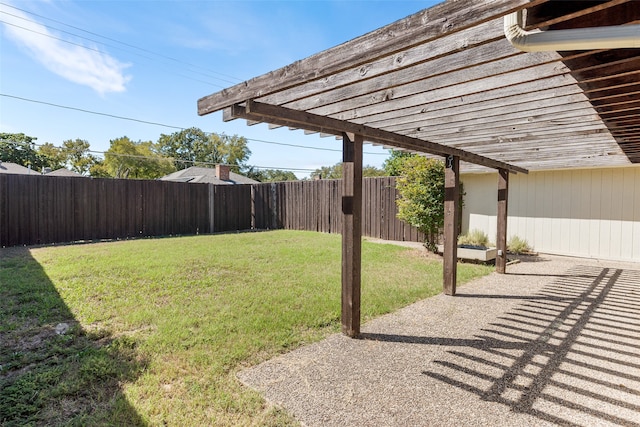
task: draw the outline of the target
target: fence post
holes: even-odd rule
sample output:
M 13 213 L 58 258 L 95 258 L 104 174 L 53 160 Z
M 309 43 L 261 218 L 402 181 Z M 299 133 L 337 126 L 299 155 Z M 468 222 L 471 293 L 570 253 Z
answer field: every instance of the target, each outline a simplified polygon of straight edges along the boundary
M 255 186 L 254 184 L 250 184 L 250 192 L 251 204 L 250 208 L 251 212 L 251 229 L 254 230 L 256 229 L 256 208 L 255 203 L 256 205 L 255 198 Z
M 211 233 L 215 232 L 215 210 L 214 212 L 215 205 L 214 201 L 215 197 L 215 188 L 214 184 L 209 184 L 208 200 L 209 214 L 209 232 Z
M 270 183 L 270 207 L 271 205 L 270 213 L 271 213 L 270 217 L 271 229 L 279 229 L 278 220 L 277 191 L 277 183 Z

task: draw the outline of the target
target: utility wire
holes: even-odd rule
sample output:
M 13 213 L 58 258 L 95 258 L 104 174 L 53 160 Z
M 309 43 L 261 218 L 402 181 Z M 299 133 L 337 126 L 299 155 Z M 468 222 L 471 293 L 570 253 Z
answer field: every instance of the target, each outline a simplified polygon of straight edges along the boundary
M 0 2 L 1 5 L 47 20 L 98 37 L 144 52 L 151 54 L 156 56 L 176 63 L 183 67 L 185 65 L 203 70 L 226 78 L 233 79 L 233 82 L 212 76 L 211 77 L 234 84 L 242 81 L 242 79 L 226 74 L 214 71 L 198 65 L 185 62 L 182 60 L 125 42 L 112 38 L 75 26 L 63 22 L 55 19 L 51 18 L 2 2 Z M 84 37 L 55 28 L 54 29 L 83 38 Z M 17 16 L 15 15 L 4 12 L 5 13 L 12 16 Z M 46 25 L 37 23 L 46 27 Z M 36 23 L 36 21 L 30 21 Z M 88 40 L 95 41 L 90 39 Z
M 166 160 L 179 163 L 191 163 L 195 165 L 208 165 L 212 166 L 219 165 L 222 163 L 199 161 L 193 160 L 179 159 L 172 157 L 156 156 L 158 157 L 121 153 L 92 150 L 86 150 L 87 153 L 96 154 L 100 154 L 104 157 L 108 156 L 122 157 L 152 160 Z M 298 172 L 312 172 L 317 169 L 293 168 L 268 166 L 248 165 L 248 167 L 260 170 L 280 170 Z M 24 142 L 8 140 L 0 140 L 0 142 L 10 143 L 28 146 L 31 145 L 41 147 L 47 145 L 34 142 Z M 232 164 L 221 164 L 225 166 L 236 167 L 242 165 Z M 56 149 L 63 149 L 63 147 L 52 146 Z
M 39 104 L 86 113 L 103 116 L 146 124 L 181 130 L 185 130 L 187 128 L 149 121 L 99 112 L 73 107 L 37 100 L 1 93 L 0 96 L 6 97 Z M 342 150 L 322 147 L 315 147 L 270 141 L 258 139 L 244 138 L 248 141 L 281 146 L 322 151 L 338 152 L 342 152 Z M 374 155 L 388 155 L 388 153 L 363 152 L 363 154 Z M 220 137 L 226 136 L 223 134 L 212 132 L 206 132 L 207 134 L 216 135 Z
M 47 37 L 69 44 L 91 51 L 98 52 L 96 53 L 105 54 L 101 50 L 83 45 L 84 44 L 77 43 L 46 33 L 38 31 L 1 20 L 0 19 L 0 23 L 18 28 L 27 31 L 43 36 Z M 165 70 L 165 72 L 179 76 L 188 79 L 209 85 L 221 88 L 224 88 L 224 86 L 203 80 L 194 78 L 186 75 Z M 153 60 L 153 58 L 145 57 L 146 59 Z M 210 77 L 222 80 L 218 78 L 213 76 L 208 76 Z M 232 83 L 224 79 L 223 81 L 227 82 Z M 96 42 L 94 40 L 88 39 L 88 40 Z M 145 56 L 137 54 L 135 54 L 143 57 Z M 76 36 L 76 37 L 84 38 L 80 36 Z M 202 72 L 197 74 L 203 74 Z
M 160 126 L 174 129 L 183 130 L 186 128 L 175 126 L 173 126 L 156 122 L 147 121 L 138 119 L 115 115 L 107 113 L 97 112 L 79 108 L 66 106 L 47 102 L 1 93 L 0 92 L 0 96 L 16 99 L 29 102 L 61 108 L 71 110 L 92 114 L 125 120 L 132 121 L 140 123 L 153 125 Z
M 99 37 L 145 52 L 179 63 L 181 65 L 186 65 L 202 69 L 212 73 L 233 79 L 238 82 L 242 80 L 235 77 L 213 71 L 197 65 L 187 63 L 172 57 L 162 54 L 105 36 L 29 11 L 14 6 L 0 1 L 1 5 L 44 19 Z M 147 124 L 160 126 L 175 129 L 183 130 L 186 128 L 159 123 L 105 113 L 98 112 L 41 101 L 5 94 L 0 94 L 2 96 L 40 104 L 98 115 Z M 104 53 L 97 49 L 89 47 L 45 33 L 40 32 L 11 23 L 1 20 L 4 24 L 13 26 L 28 31 L 96 52 Z M 343 150 L 320 147 L 313 147 L 255 139 L 245 138 L 249 141 L 298 148 L 302 148 L 320 151 L 341 152 Z M 116 48 L 107 44 L 63 30 L 45 25 L 4 11 L 5 14 L 11 16 L 68 34 L 76 37 Z M 180 76 L 207 84 L 223 87 L 212 83 L 192 78 L 181 74 L 176 74 Z M 237 83 L 202 73 L 198 73 L 232 84 Z M 388 155 L 385 153 L 381 153 L 363 152 L 363 154 L 376 155 Z M 147 59 L 154 59 L 143 55 L 136 54 Z

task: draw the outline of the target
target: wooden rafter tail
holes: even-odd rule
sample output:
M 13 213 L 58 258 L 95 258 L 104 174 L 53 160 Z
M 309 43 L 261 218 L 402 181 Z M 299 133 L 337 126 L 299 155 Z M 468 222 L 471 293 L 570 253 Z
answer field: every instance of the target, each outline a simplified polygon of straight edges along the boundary
M 295 110 L 280 106 L 266 104 L 248 100 L 243 107 L 238 104 L 232 106 L 227 114 L 249 120 L 261 121 L 295 127 L 310 131 L 328 134 L 339 135 L 345 132 L 360 135 L 367 141 L 420 152 L 443 156 L 454 155 L 467 162 L 476 164 L 496 169 L 503 169 L 508 170 L 512 173 L 528 173 L 527 169 L 452 147 L 417 138 L 401 135 L 364 125 L 318 115 L 309 112 Z

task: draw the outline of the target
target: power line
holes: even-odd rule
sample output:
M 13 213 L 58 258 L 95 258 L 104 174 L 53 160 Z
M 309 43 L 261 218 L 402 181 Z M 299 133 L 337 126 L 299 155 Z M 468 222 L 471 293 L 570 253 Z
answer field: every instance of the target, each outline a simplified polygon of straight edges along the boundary
M 220 165 L 221 163 L 181 159 L 171 157 L 157 156 L 159 157 L 131 154 L 110 152 L 94 150 L 86 150 L 87 153 L 96 154 L 101 154 L 103 157 L 110 156 L 132 158 L 136 159 L 161 160 L 166 160 L 179 163 L 191 164 L 200 166 L 203 165 L 209 165 L 211 166 Z M 251 168 L 261 170 L 280 170 L 296 172 L 312 172 L 317 169 L 294 168 L 269 166 L 247 165 Z M 47 145 L 34 142 L 26 142 L 7 140 L 0 140 L 0 142 L 7 142 L 26 146 L 31 145 L 41 147 Z M 242 165 L 230 164 L 221 164 L 227 166 L 236 167 Z M 54 148 L 63 149 L 63 147 L 55 146 L 51 144 Z
M 34 103 L 40 104 L 71 110 L 92 114 L 125 120 L 132 121 L 140 123 L 153 125 L 165 127 L 175 129 L 183 130 L 186 128 L 175 126 L 173 126 L 156 122 L 147 121 L 139 119 L 115 115 L 107 113 L 97 112 L 75 107 L 71 107 L 53 103 L 26 98 L 8 94 L 0 93 L 0 96 L 11 98 Z
M 86 113 L 135 122 L 180 130 L 185 130 L 187 128 L 149 121 L 99 112 L 84 109 L 75 107 L 71 107 L 53 103 L 0 93 L 1 96 L 44 105 Z M 256 142 L 260 143 L 298 148 L 322 151 L 341 152 L 343 150 L 323 147 L 315 147 L 278 142 L 249 138 L 244 138 L 248 141 Z M 388 155 L 388 153 L 363 152 L 363 154 L 374 155 Z M 212 132 L 205 132 L 208 134 L 216 135 L 220 137 L 226 136 L 223 134 Z
M 63 42 L 69 44 L 91 51 L 103 54 L 101 50 L 70 41 L 50 34 L 41 32 L 4 21 L 5 20 L 0 20 L 0 23 L 18 28 L 27 31 Z M 209 85 L 221 88 L 225 87 L 211 82 L 210 82 L 184 75 L 184 74 L 177 73 L 166 70 L 164 70 L 165 72 L 179 76 L 188 79 Z M 229 83 L 233 83 L 226 80 L 221 79 L 214 76 L 209 76 Z M 144 57 L 148 59 L 152 60 L 154 58 Z M 73 35 L 77 37 L 84 38 L 84 37 Z M 96 42 L 95 40 L 87 39 L 88 40 Z M 135 54 L 143 57 L 143 55 Z M 203 74 L 202 72 L 197 74 Z
M 226 74 L 222 73 L 194 64 L 192 64 L 176 58 L 128 43 L 75 26 L 63 22 L 55 19 L 51 18 L 2 2 L 0 4 L 13 9 L 59 24 L 63 25 L 67 27 L 123 45 L 140 51 L 145 52 L 176 63 L 182 67 L 187 66 L 196 68 L 227 78 L 232 79 L 235 81 L 230 81 L 217 77 L 209 75 L 209 76 L 228 83 L 234 84 L 242 81 L 242 79 Z M 91 39 L 53 27 L 52 27 L 8 13 L 9 12 L 4 12 L 5 14 L 42 25 L 46 27 L 92 41 L 104 44 L 104 43 Z
M 131 154 L 110 152 L 94 150 L 86 150 L 87 153 L 96 154 L 100 154 L 104 157 L 109 156 L 154 160 L 168 160 L 173 162 L 198 165 L 209 165 L 211 166 L 220 165 L 221 163 L 181 159 L 171 157 L 157 156 L 159 157 Z M 317 169 L 293 168 L 268 166 L 246 165 L 251 168 L 261 170 L 280 170 L 296 172 L 312 172 Z M 34 142 L 26 142 L 7 140 L 0 140 L 0 142 L 7 142 L 26 146 L 31 145 L 41 147 L 47 145 Z M 242 165 L 230 164 L 221 164 L 227 166 L 236 167 Z M 54 148 L 63 149 L 63 147 L 55 146 L 51 144 Z

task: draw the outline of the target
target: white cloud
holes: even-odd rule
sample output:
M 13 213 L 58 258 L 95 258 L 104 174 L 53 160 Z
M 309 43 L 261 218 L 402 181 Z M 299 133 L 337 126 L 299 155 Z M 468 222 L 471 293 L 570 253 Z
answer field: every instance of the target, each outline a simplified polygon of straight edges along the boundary
M 16 9 L 0 5 L 1 19 L 6 22 L 4 28 L 7 36 L 25 49 L 35 60 L 39 62 L 52 72 L 72 82 L 90 87 L 98 93 L 103 94 L 110 92 L 122 92 L 126 90 L 125 84 L 132 78 L 123 72 L 129 65 L 120 62 L 106 53 L 101 52 L 94 46 L 82 47 L 62 41 L 63 37 L 50 31 L 44 26 L 36 22 Z M 77 41 L 68 40 L 73 43 Z

